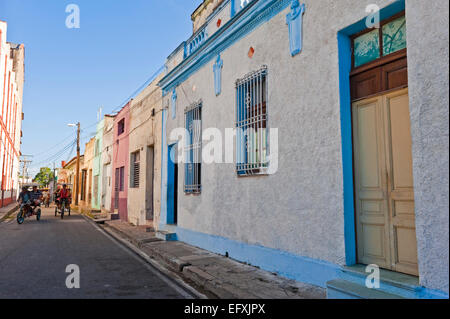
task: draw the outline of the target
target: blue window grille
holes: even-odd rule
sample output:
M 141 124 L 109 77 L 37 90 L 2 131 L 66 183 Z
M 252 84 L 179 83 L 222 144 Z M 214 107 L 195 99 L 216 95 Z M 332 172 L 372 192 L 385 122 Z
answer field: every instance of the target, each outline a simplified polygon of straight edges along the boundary
M 197 194 L 201 193 L 201 174 L 202 152 L 202 101 L 194 104 L 185 109 L 185 126 L 187 133 L 185 151 L 185 181 L 184 190 L 186 194 Z
M 265 174 L 268 167 L 268 137 L 267 122 L 268 118 L 267 109 L 267 67 L 263 66 L 260 70 L 250 73 L 243 78 L 236 81 L 236 97 L 237 101 L 236 114 L 236 142 L 237 148 L 236 157 L 236 171 L 239 176 L 247 176 Z

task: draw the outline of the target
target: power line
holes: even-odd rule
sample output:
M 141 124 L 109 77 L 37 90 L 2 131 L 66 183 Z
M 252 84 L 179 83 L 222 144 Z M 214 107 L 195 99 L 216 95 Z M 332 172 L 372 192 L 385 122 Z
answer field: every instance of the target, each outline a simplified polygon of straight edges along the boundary
M 73 141 L 62 149 L 53 155 L 44 160 L 37 163 L 38 164 L 33 165 L 33 168 L 45 163 L 52 162 L 60 158 L 75 144 L 76 144 L 76 140 L 74 141 Z
M 70 162 L 69 161 L 71 158 L 71 156 L 75 148 L 76 144 L 77 143 L 73 143 L 72 148 L 69 153 L 68 158 L 66 162 Z
M 153 74 L 137 89 L 116 108 L 110 113 L 115 113 L 117 112 L 133 98 L 147 86 L 156 79 L 157 76 L 166 68 L 165 65 L 163 65 Z
M 72 134 L 66 137 L 65 139 L 58 143 L 46 150 L 34 155 L 35 158 L 46 153 L 47 153 L 52 150 L 59 146 L 63 143 L 67 141 L 70 137 L 74 136 L 75 134 L 72 133 Z

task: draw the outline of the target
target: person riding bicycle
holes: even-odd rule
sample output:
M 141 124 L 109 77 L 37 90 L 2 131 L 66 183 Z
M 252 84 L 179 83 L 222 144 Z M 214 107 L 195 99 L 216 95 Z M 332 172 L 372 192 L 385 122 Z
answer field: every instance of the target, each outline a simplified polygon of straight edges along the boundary
M 20 193 L 18 198 L 18 202 L 25 207 L 26 210 L 24 210 L 28 213 L 31 208 L 32 202 L 32 198 L 27 186 L 23 186 L 22 189 L 21 193 Z
M 41 191 L 39 190 L 37 186 L 33 186 L 33 189 L 30 195 L 31 195 L 31 199 L 33 208 L 33 210 L 37 208 L 36 207 L 40 206 L 42 199 L 43 196 Z
M 54 200 L 55 204 L 59 207 L 59 194 L 61 190 L 61 187 L 57 186 L 59 187 L 54 191 Z
M 59 204 L 62 204 L 64 201 L 66 205 L 69 204 L 70 204 L 71 194 L 70 195 L 70 190 L 68 189 L 66 184 L 63 184 L 63 186 L 61 190 L 59 191 L 58 198 Z
M 28 188 L 29 187 L 23 186 L 18 198 L 18 202 L 22 204 L 26 204 L 27 202 L 31 201 L 31 195 L 28 189 Z

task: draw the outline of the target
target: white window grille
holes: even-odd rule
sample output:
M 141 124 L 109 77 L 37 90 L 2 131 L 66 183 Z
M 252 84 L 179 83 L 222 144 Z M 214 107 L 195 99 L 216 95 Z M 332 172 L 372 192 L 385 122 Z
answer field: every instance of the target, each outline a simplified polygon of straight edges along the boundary
M 250 73 L 243 78 L 236 81 L 236 100 L 237 105 L 236 110 L 236 126 L 237 130 L 236 139 L 237 150 L 236 155 L 236 171 L 239 176 L 247 176 L 265 174 L 268 167 L 268 139 L 267 122 L 268 118 L 267 109 L 267 67 L 263 66 L 260 70 Z
M 185 109 L 185 127 L 187 131 L 185 153 L 185 181 L 184 190 L 186 194 L 197 194 L 201 193 L 201 174 L 202 152 L 202 102 L 198 102 L 193 104 Z

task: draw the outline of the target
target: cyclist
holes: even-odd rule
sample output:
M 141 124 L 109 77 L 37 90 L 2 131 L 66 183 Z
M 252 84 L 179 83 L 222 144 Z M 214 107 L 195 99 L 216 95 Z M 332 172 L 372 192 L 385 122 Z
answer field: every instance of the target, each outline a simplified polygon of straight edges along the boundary
M 19 194 L 18 201 L 19 203 L 23 203 L 25 204 L 29 201 L 31 200 L 31 196 L 27 186 L 23 186 L 22 189 L 21 193 Z
M 59 192 L 59 204 L 62 205 L 64 201 L 65 205 L 66 208 L 69 203 L 70 205 L 70 199 L 71 197 L 70 190 L 68 189 L 66 184 L 63 184 L 63 186 L 61 190 Z
M 32 203 L 32 199 L 31 192 L 29 191 L 27 186 L 23 186 L 22 189 L 21 193 L 19 194 L 18 201 L 24 208 L 25 212 L 25 215 L 29 215 L 31 213 L 30 210 L 32 210 L 32 206 L 31 208 Z
M 36 208 L 36 207 L 40 206 L 42 199 L 43 196 L 41 191 L 39 190 L 37 186 L 33 186 L 33 187 L 32 191 L 30 195 L 31 195 L 31 199 L 33 208 L 33 212 Z

